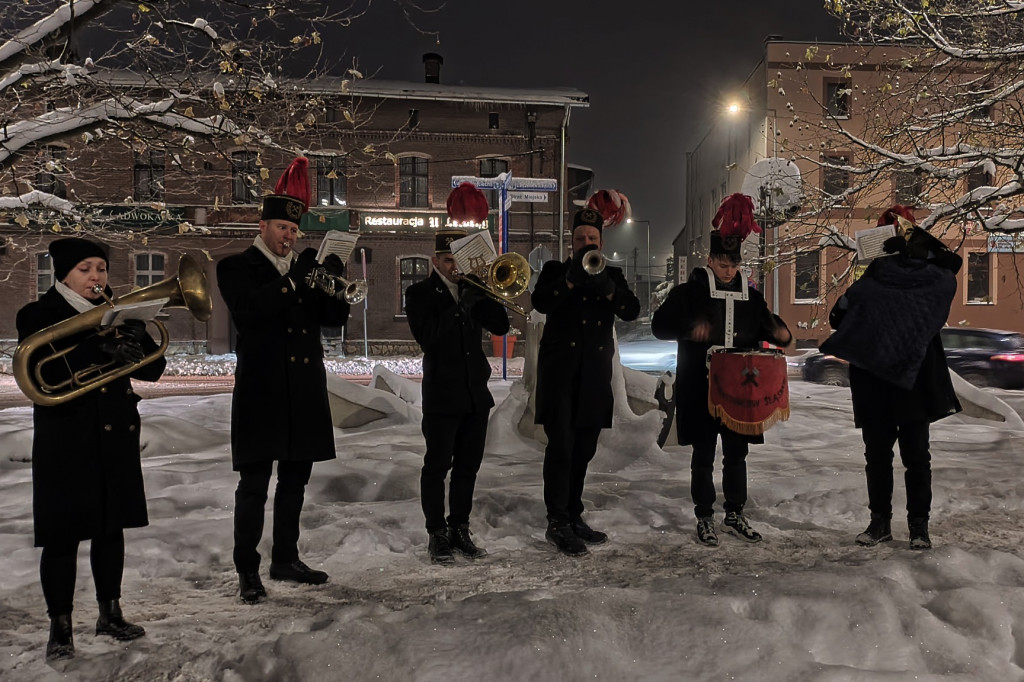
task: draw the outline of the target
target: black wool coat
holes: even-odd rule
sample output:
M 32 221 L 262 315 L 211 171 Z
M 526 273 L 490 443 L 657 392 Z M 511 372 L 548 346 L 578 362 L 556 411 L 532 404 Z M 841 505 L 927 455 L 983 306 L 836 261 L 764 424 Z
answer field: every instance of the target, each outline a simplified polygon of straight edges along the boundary
M 503 305 L 486 297 L 478 299 L 469 313 L 456 300 L 435 270 L 427 279 L 409 286 L 406 291 L 406 310 L 408 322 L 414 337 L 423 350 L 422 408 L 423 412 L 454 415 L 488 411 L 494 403 L 487 384 L 491 374 L 491 367 L 482 349 L 481 334 L 483 328 L 496 335 L 504 335 L 510 328 L 508 316 Z
M 35 405 L 33 409 L 34 436 L 32 450 L 33 506 L 35 546 L 45 546 L 96 538 L 122 529 L 147 526 L 148 518 L 140 455 L 140 418 L 137 406 L 140 397 L 133 391 L 130 376 L 124 376 L 57 406 Z M 79 314 L 54 288 L 50 288 L 38 301 L 27 304 L 17 314 L 16 323 L 20 342 L 31 334 Z M 94 331 L 80 333 L 54 344 L 58 350 L 78 345 L 65 359 L 47 363 L 44 378 L 51 383 L 67 378 L 70 371 L 78 371 L 94 363 L 108 361 L 90 342 L 95 341 Z M 156 382 L 167 364 L 161 357 L 131 374 L 131 378 Z M 147 336 L 142 342 L 148 355 L 157 349 L 157 343 Z
M 250 463 L 273 461 L 324 461 L 335 457 L 334 434 L 326 385 L 321 325 L 342 326 L 348 319 L 350 304 L 298 283 L 294 288 L 288 276 L 280 274 L 265 255 L 254 245 L 240 253 L 223 259 L 217 266 L 218 285 L 237 330 L 235 383 L 232 402 L 231 431 L 233 468 Z
M 692 272 L 688 281 L 673 288 L 665 301 L 652 316 L 652 332 L 657 338 L 678 341 L 675 394 L 678 443 L 685 445 L 710 438 L 725 428 L 717 418 L 712 416 L 708 408 L 709 381 L 706 355 L 712 345 L 724 345 L 725 327 L 725 299 L 711 299 L 707 269 L 699 268 Z M 787 328 L 782 319 L 770 312 L 761 292 L 748 287 L 748 301 L 734 301 L 734 338 L 732 346 L 739 349 L 758 349 L 762 341 L 777 343 L 775 336 Z M 695 326 L 703 322 L 711 323 L 711 330 L 707 343 L 689 340 Z M 740 274 L 731 285 L 717 288 L 739 291 Z M 741 436 L 751 443 L 764 443 L 763 436 Z
M 613 331 L 615 317 L 628 321 L 636 319 L 640 309 L 639 300 L 629 288 L 620 268 L 607 266 L 606 271 L 616 287 L 612 300 L 599 295 L 590 287 L 582 285 L 570 289 L 564 279 L 572 259 L 561 261 L 548 261 L 543 267 L 531 297 L 533 308 L 547 316 L 538 351 L 535 423 L 552 425 L 558 414 L 568 412 L 573 415 L 573 426 L 580 428 L 606 428 L 611 427 L 614 403 L 611 383 L 614 352 Z

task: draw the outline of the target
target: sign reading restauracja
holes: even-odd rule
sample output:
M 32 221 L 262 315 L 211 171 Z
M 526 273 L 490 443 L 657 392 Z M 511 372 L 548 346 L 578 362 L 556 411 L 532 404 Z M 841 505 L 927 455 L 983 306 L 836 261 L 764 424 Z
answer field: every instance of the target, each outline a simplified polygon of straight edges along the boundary
M 391 211 L 393 212 L 360 212 L 358 224 L 360 230 L 381 232 L 380 231 L 398 232 L 429 231 L 445 228 L 460 227 L 470 230 L 482 230 L 489 229 L 490 220 L 488 219 L 480 223 L 474 222 L 462 222 L 454 221 L 445 213 L 414 213 Z

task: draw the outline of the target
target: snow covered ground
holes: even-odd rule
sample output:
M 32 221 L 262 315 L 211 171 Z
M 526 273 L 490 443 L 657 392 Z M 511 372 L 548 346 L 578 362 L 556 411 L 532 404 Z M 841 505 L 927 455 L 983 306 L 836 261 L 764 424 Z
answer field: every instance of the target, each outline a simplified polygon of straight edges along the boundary
M 123 603 L 126 615 L 147 628 L 146 638 L 119 644 L 91 634 L 96 612 L 86 547 L 81 548 L 75 618 L 76 659 L 51 666 L 44 662 L 47 620 L 37 574 L 39 551 L 32 547 L 30 473 L 31 409 L 0 409 L 0 680 L 295 680 L 792 680 L 822 682 L 892 680 L 1024 680 L 1024 479 L 1021 475 L 1024 434 L 1001 424 L 958 415 L 933 427 L 934 493 L 932 552 L 907 549 L 902 480 L 897 477 L 893 542 L 874 548 L 856 547 L 852 538 L 868 524 L 860 434 L 853 428 L 848 389 L 792 382 L 792 419 L 772 429 L 749 457 L 749 519 L 766 537 L 755 547 L 725 535 L 717 550 L 695 544 L 688 488 L 688 447 L 656 448 L 652 419 L 622 422 L 604 436 L 585 491 L 589 523 L 610 533 L 611 541 L 582 558 L 560 557 L 544 540 L 540 444 L 520 437 L 510 424 L 523 408 L 517 384 L 492 382 L 498 402 L 477 490 L 473 529 L 488 558 L 444 568 L 429 564 L 418 496 L 418 472 L 424 447 L 416 421 L 335 431 L 339 459 L 315 465 L 306 500 L 300 549 L 307 563 L 332 575 L 326 586 L 306 587 L 266 580 L 270 599 L 256 607 L 240 604 L 231 559 L 231 512 L 235 481 L 229 461 L 229 395 L 148 399 L 141 404 L 150 527 L 128 531 Z M 1022 412 L 1024 393 L 994 392 Z

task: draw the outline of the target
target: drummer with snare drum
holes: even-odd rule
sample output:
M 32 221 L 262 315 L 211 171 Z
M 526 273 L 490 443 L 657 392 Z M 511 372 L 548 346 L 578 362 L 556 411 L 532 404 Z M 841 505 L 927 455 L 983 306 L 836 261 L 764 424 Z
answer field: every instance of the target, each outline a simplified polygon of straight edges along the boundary
M 743 512 L 747 497 L 746 459 L 749 443 L 763 443 L 763 427 L 788 416 L 788 386 L 785 379 L 785 357 L 760 352 L 761 341 L 784 347 L 791 346 L 794 337 L 782 319 L 770 312 L 762 294 L 749 285 L 740 271 L 742 241 L 752 232 L 762 231 L 754 220 L 752 199 L 740 193 L 725 198 L 713 221 L 707 267 L 695 269 L 686 283 L 676 286 L 652 318 L 652 331 L 657 338 L 677 340 L 676 419 L 679 444 L 692 446 L 690 489 L 697 521 L 697 541 L 707 546 L 716 547 L 719 542 L 715 527 L 713 507 L 716 495 L 712 472 L 717 442 L 721 435 L 723 455 L 722 472 L 725 518 L 721 530 L 755 544 L 763 537 L 749 526 Z M 737 371 L 725 372 L 714 382 L 725 396 L 748 395 L 752 400 L 739 401 L 763 411 L 753 418 L 709 400 L 709 359 L 718 351 L 735 357 L 745 349 L 747 358 L 720 358 L 739 361 Z M 781 376 L 766 369 L 782 361 Z M 749 419 L 763 419 L 763 424 L 751 423 Z

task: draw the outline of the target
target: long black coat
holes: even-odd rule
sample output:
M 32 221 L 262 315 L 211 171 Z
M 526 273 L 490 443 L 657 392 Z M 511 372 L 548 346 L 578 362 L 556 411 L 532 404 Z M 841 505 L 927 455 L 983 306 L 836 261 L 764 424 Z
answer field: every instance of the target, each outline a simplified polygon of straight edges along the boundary
M 259 248 L 252 246 L 243 252 L 223 259 L 217 266 L 218 285 L 237 329 L 236 352 L 237 359 L 231 418 L 232 462 L 235 469 L 244 464 L 269 461 L 322 461 L 335 458 L 334 435 L 327 391 L 320 325 L 341 326 L 348 320 L 349 304 L 301 284 L 294 289 L 287 275 L 282 277 Z
M 409 286 L 406 291 L 406 307 L 408 322 L 414 337 L 423 350 L 422 408 L 425 413 L 462 414 L 488 411 L 494 403 L 487 384 L 491 374 L 491 367 L 482 349 L 481 334 L 483 327 L 495 335 L 504 335 L 510 329 L 508 316 L 502 304 L 485 297 L 476 302 L 469 314 L 458 304 L 439 274 L 435 270 L 427 279 Z
M 130 377 L 124 376 L 58 406 L 34 406 L 32 461 L 35 546 L 43 546 L 95 538 L 126 528 L 147 526 L 148 518 L 140 456 L 140 418 L 137 405 L 140 398 L 132 389 Z M 79 314 L 54 288 L 50 288 L 40 299 L 25 306 L 18 312 L 16 322 L 20 342 L 33 333 Z M 105 362 L 105 357 L 89 346 L 93 331 L 78 334 L 56 344 L 59 350 L 77 344 L 78 348 L 67 356 L 67 365 L 57 361 L 47 364 L 46 380 L 52 383 L 68 376 L 67 368 L 79 370 L 95 362 Z M 156 382 L 165 368 L 165 359 L 161 357 L 131 374 L 131 378 Z M 158 346 L 148 336 L 143 343 L 144 351 L 151 354 Z
M 538 351 L 535 423 L 549 425 L 560 411 L 568 409 L 573 415 L 573 426 L 580 428 L 606 428 L 611 427 L 614 403 L 611 383 L 614 352 L 613 329 L 615 316 L 626 321 L 636 320 L 640 309 L 640 302 L 629 288 L 620 268 L 608 265 L 605 270 L 616 286 L 613 299 L 609 300 L 585 286 L 568 287 L 564 278 L 572 259 L 561 261 L 548 261 L 543 267 L 531 297 L 532 306 L 539 312 L 547 315 Z
M 724 427 L 717 418 L 711 416 L 708 407 L 709 382 L 706 358 L 708 349 L 713 345 L 724 345 L 725 327 L 725 299 L 711 299 L 707 269 L 699 268 L 694 270 L 687 282 L 673 288 L 668 297 L 652 317 L 652 333 L 658 338 L 678 341 L 677 370 L 675 389 L 677 434 L 680 445 L 707 439 Z M 734 340 L 731 346 L 741 349 L 756 349 L 763 340 L 776 344 L 775 335 L 788 328 L 781 319 L 769 311 L 762 294 L 754 288 L 748 288 L 748 301 L 734 301 Z M 711 329 L 708 342 L 691 341 L 690 336 L 694 327 L 701 322 L 710 323 Z M 717 288 L 739 291 L 739 274 L 731 285 Z M 763 436 L 742 436 L 752 443 L 764 443 Z

